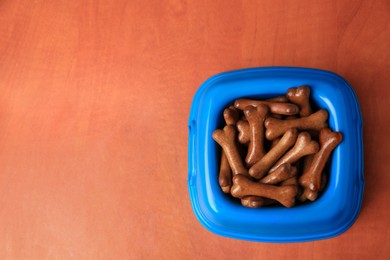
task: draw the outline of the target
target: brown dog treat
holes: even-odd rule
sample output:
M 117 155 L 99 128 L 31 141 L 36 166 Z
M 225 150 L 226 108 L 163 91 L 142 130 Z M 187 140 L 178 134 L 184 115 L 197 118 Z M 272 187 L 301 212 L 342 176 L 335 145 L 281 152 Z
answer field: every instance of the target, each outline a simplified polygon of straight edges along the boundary
M 310 166 L 313 160 L 314 156 L 314 154 L 311 154 L 304 157 L 303 158 L 303 162 L 302 173 L 306 172 Z M 303 187 L 302 192 L 302 193 L 298 195 L 298 199 L 303 202 L 307 200 L 306 195 L 311 191 Z M 299 184 L 299 179 L 298 182 Z
M 242 198 L 241 199 L 241 204 L 246 207 L 254 208 L 258 208 L 264 205 L 264 198 L 256 196 L 246 196 Z
M 308 199 L 312 201 L 313 201 L 318 197 L 318 193 L 316 192 L 314 192 L 307 188 L 303 188 L 302 193 L 298 195 L 298 200 L 302 202 L 306 201 Z M 312 155 L 305 156 L 303 160 L 303 171 L 301 172 L 306 172 L 309 168 L 313 160 L 314 156 L 314 154 L 310 154 Z M 299 180 L 298 181 L 299 183 Z
M 309 99 L 310 97 L 310 88 L 307 86 L 301 86 L 297 88 L 289 88 L 286 93 L 287 98 L 293 103 L 297 105 L 300 109 L 299 115 L 302 117 L 310 116 L 308 115 L 312 114 L 312 110 Z
M 316 192 L 314 192 L 308 189 L 305 189 L 304 192 L 305 197 L 311 201 L 313 201 L 317 199 L 318 195 L 318 193 Z
M 272 199 L 255 196 L 248 196 L 241 198 L 241 204 L 246 207 L 254 208 L 258 208 L 260 207 L 274 205 L 278 203 L 277 201 Z
M 249 144 L 250 138 L 249 124 L 247 120 L 239 120 L 236 125 L 238 132 L 238 141 L 242 144 Z
M 278 187 L 280 186 L 269 185 L 251 181 L 246 177 L 242 175 L 238 175 L 233 177 L 233 185 L 231 189 L 231 194 L 235 197 L 240 198 L 251 195 L 272 199 L 276 200 L 286 207 L 290 207 L 294 206 L 295 202 L 295 197 L 297 193 L 297 187 L 293 185 Z
M 292 166 L 288 163 L 285 164 L 283 164 L 274 171 L 263 178 L 259 181 L 261 183 L 273 185 L 277 184 L 290 178 L 296 175 L 297 173 L 297 168 Z
M 280 183 L 282 184 L 279 185 L 283 186 L 290 185 L 296 185 L 297 187 L 298 183 L 298 179 L 296 175 L 297 173 L 297 169 L 294 176 L 287 179 Z M 296 169 L 298 168 L 294 167 L 293 170 L 294 168 Z
M 283 136 L 276 146 L 273 147 L 269 152 L 265 154 L 263 158 L 255 164 L 249 169 L 249 174 L 253 177 L 257 179 L 262 178 L 277 160 L 292 146 L 293 146 L 297 139 L 298 133 L 296 129 L 289 129 Z
M 230 190 L 232 182 L 231 170 L 227 159 L 225 154 L 223 150 L 222 149 L 221 156 L 220 170 L 219 177 L 219 183 L 221 188 L 224 193 L 230 193 Z M 236 123 L 239 118 L 239 113 L 237 109 L 233 106 L 229 106 L 231 107 L 226 108 L 223 113 L 224 118 L 227 125 L 232 125 L 236 124 Z
M 299 186 L 300 188 L 299 190 L 296 198 L 301 202 L 305 202 L 307 199 L 305 195 L 304 196 L 304 191 L 307 189 L 301 189 L 303 188 Z
M 298 199 L 302 202 L 306 201 L 308 199 L 312 201 L 316 200 L 318 196 L 318 192 L 311 191 L 309 188 L 304 188 L 303 193 L 298 196 Z M 326 184 L 326 178 L 322 178 L 320 191 L 321 191 L 325 188 Z M 327 175 L 322 175 L 322 177 L 325 177 Z
M 281 139 L 281 137 L 279 137 L 271 141 L 271 149 L 277 145 Z
M 246 99 L 237 99 L 234 104 L 234 106 L 238 109 L 243 110 L 248 106 L 252 106 L 256 107 L 261 104 L 266 105 L 268 106 L 271 113 L 285 115 L 291 115 L 298 114 L 299 112 L 299 107 L 294 104 L 290 103 L 275 102 Z
M 212 137 L 222 148 L 225 154 L 231 168 L 233 175 L 241 174 L 248 175 L 248 172 L 242 161 L 237 145 L 235 141 L 236 135 L 236 130 L 235 126 L 230 125 L 223 127 L 223 130 L 218 129 L 213 132 Z
M 224 193 L 230 193 L 230 189 L 232 184 L 232 175 L 230 166 L 228 161 L 224 152 L 222 151 L 221 155 L 221 159 L 219 177 L 219 184 L 221 188 Z
M 298 160 L 304 156 L 318 152 L 319 148 L 318 142 L 311 140 L 309 133 L 305 132 L 301 132 L 298 136 L 297 140 L 293 148 L 292 148 L 280 159 L 274 165 L 270 170 L 270 173 L 274 171 L 280 166 L 285 163 L 288 163 L 293 164 L 298 161 Z
M 328 112 L 325 110 L 320 110 L 307 117 L 300 118 L 287 120 L 282 120 L 269 117 L 265 121 L 266 133 L 266 137 L 268 140 L 272 140 L 285 133 L 288 129 L 292 128 L 296 128 L 299 130 L 320 130 L 327 126 L 326 120 L 328 119 Z
M 309 168 L 313 160 L 314 156 L 314 154 L 312 154 L 305 156 L 303 159 L 303 168 L 302 172 L 306 172 Z
M 224 120 L 225 118 L 226 125 L 235 125 L 239 119 L 239 112 L 234 106 L 230 106 L 224 110 L 223 114 Z
M 315 154 L 312 162 L 308 170 L 304 172 L 302 176 L 300 177 L 299 182 L 302 186 L 311 190 L 311 191 L 318 192 L 321 187 L 321 178 L 323 170 L 328 159 L 331 153 L 342 140 L 343 138 L 342 134 L 338 132 L 332 132 L 329 128 L 325 128 L 320 131 L 319 140 L 321 149 Z
M 314 192 L 307 188 L 304 188 L 302 193 L 299 197 L 298 195 L 298 200 L 302 202 L 306 201 L 307 199 L 311 201 L 313 201 L 317 199 L 318 195 L 318 193 L 316 192 Z
M 263 157 L 265 153 L 264 144 L 264 121 L 268 112 L 268 106 L 260 104 L 257 107 L 249 106 L 245 108 L 244 113 L 247 119 L 249 124 L 250 140 L 248 148 L 248 152 L 245 160 L 248 165 L 253 165 Z
M 289 102 L 288 98 L 285 96 L 278 96 L 276 97 L 267 99 L 266 101 L 275 102 L 285 103 Z

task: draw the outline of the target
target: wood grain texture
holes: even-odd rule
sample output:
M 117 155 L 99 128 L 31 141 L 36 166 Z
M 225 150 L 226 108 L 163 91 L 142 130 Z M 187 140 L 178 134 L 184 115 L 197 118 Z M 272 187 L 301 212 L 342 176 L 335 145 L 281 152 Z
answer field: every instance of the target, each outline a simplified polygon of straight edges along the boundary
M 311 1 L 282 1 L 278 0 L 246 1 L 117 0 L 43 1 L 1 0 L 0 8 L 0 259 L 254 259 L 388 259 L 390 255 L 390 211 L 388 205 L 390 178 L 387 167 L 390 143 L 388 136 L 390 96 L 390 2 L 386 0 L 374 1 Z M 278 245 L 240 241 L 217 236 L 204 229 L 196 219 L 191 208 L 186 184 L 187 172 L 187 122 L 191 101 L 198 86 L 209 77 L 219 72 L 241 68 L 274 65 L 313 67 L 334 71 L 344 77 L 353 85 L 360 100 L 364 123 L 366 187 L 362 211 L 356 223 L 345 233 L 337 238 L 316 242 Z

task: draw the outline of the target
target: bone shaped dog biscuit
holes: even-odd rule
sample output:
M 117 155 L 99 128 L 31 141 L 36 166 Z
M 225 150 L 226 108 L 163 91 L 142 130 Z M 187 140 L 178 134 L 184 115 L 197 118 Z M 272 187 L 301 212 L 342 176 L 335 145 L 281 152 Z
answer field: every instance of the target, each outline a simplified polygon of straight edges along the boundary
M 224 110 L 223 115 L 224 118 L 227 125 L 235 125 L 239 119 L 239 113 L 235 107 L 234 106 L 230 106 Z
M 285 133 L 281 139 L 269 152 L 264 155 L 264 157 L 249 169 L 249 174 L 253 177 L 257 179 L 262 178 L 266 173 L 279 158 L 292 146 L 293 146 L 297 139 L 298 133 L 296 129 L 289 129 Z
M 266 101 L 273 102 L 287 103 L 289 101 L 287 97 L 285 96 L 278 96 L 276 97 L 267 99 Z
M 222 149 L 221 155 L 220 170 L 218 179 L 221 188 L 224 193 L 230 193 L 230 190 L 232 183 L 231 169 L 225 154 L 223 150 Z M 224 110 L 223 114 L 224 120 L 225 118 L 226 125 L 235 125 L 239 118 L 239 114 L 237 109 L 232 106 L 230 106 Z
M 297 187 L 293 185 L 283 186 L 277 187 L 279 186 L 270 185 L 254 182 L 250 180 L 246 177 L 242 175 L 237 175 L 233 177 L 233 185 L 231 189 L 231 193 L 233 197 L 241 198 L 249 195 L 253 195 L 267 198 L 276 200 L 286 207 L 290 207 L 294 206 L 295 202 L 295 197 L 297 193 Z
M 290 163 L 286 163 L 284 164 L 283 164 L 274 171 L 263 178 L 259 181 L 261 183 L 274 185 L 286 180 L 297 175 L 297 169 L 296 167 L 292 167 Z
M 307 199 L 311 201 L 312 201 L 316 200 L 318 196 L 318 192 L 314 192 L 307 188 L 304 188 L 302 193 L 301 193 L 299 197 L 298 195 L 298 200 L 302 202 L 306 201 Z
M 298 179 L 296 175 L 296 173 L 294 176 L 287 179 L 281 182 L 281 186 L 292 185 L 298 186 L 296 185 L 300 184 L 298 183 Z M 297 172 L 297 168 L 295 166 L 295 168 Z
M 285 115 L 291 115 L 298 114 L 299 112 L 299 107 L 294 104 L 290 103 L 279 102 L 265 101 L 256 100 L 248 99 L 237 99 L 234 104 L 234 106 L 238 109 L 243 110 L 248 106 L 252 106 L 256 107 L 261 104 L 266 105 L 268 106 L 271 113 Z
M 292 128 L 296 128 L 299 130 L 316 130 L 318 131 L 327 126 L 326 120 L 328 119 L 328 112 L 325 110 L 319 110 L 309 116 L 301 118 L 285 120 L 282 120 L 269 117 L 265 120 L 266 134 L 265 132 L 267 140 L 272 140 L 285 133 L 288 129 Z
M 242 144 L 248 144 L 250 140 L 250 137 L 249 124 L 247 120 L 239 120 L 236 125 L 237 126 L 238 134 L 238 141 Z
M 219 180 L 219 184 L 221 188 L 224 193 L 230 193 L 230 190 L 232 183 L 231 169 L 228 161 L 224 152 L 222 150 L 221 157 L 220 170 L 218 180 Z
M 312 112 L 312 110 L 309 99 L 310 97 L 310 88 L 307 86 L 301 86 L 297 88 L 289 88 L 286 93 L 287 98 L 293 103 L 299 106 L 300 110 L 299 114 L 302 118 L 303 117 L 309 116 Z
M 321 130 L 319 135 L 320 149 L 314 156 L 313 160 L 310 166 L 303 174 L 299 179 L 299 183 L 306 188 L 307 188 L 314 192 L 318 192 L 321 187 L 321 178 L 323 170 L 328 159 L 331 153 L 342 140 L 343 138 L 342 134 L 338 132 L 332 132 L 329 128 L 325 128 Z
M 283 157 L 278 160 L 270 170 L 270 172 L 272 172 L 276 170 L 279 166 L 285 163 L 289 163 L 292 164 L 296 162 L 301 158 L 307 155 L 313 154 L 317 152 L 319 150 L 319 146 L 317 142 L 313 140 L 311 140 L 311 135 L 307 132 L 301 132 L 298 136 L 297 140 L 295 144 Z
M 223 130 L 218 129 L 213 132 L 212 136 L 215 141 L 221 146 L 225 154 L 234 175 L 241 174 L 248 175 L 247 170 L 243 163 L 241 158 L 235 141 L 236 133 L 236 129 L 233 125 L 228 125 L 223 128 Z
M 249 124 L 250 136 L 250 140 L 248 148 L 248 152 L 245 160 L 248 165 L 253 165 L 263 157 L 265 153 L 264 146 L 264 121 L 268 112 L 268 106 L 261 104 L 257 107 L 249 106 L 245 108 L 244 113 L 247 119 Z
M 246 207 L 254 208 L 258 208 L 264 205 L 264 198 L 256 196 L 246 196 L 242 198 L 241 199 L 241 204 Z

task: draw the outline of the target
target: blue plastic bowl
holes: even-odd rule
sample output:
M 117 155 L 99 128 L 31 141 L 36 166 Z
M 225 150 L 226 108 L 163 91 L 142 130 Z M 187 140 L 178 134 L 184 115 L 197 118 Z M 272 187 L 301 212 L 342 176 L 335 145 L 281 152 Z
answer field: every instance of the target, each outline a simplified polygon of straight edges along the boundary
M 267 242 L 299 242 L 330 238 L 345 232 L 355 221 L 360 210 L 364 186 L 363 163 L 362 120 L 357 98 L 351 86 L 342 78 L 334 73 L 315 69 L 284 67 L 267 67 L 233 71 L 216 75 L 207 80 L 197 91 L 192 103 L 189 120 L 189 151 L 188 155 L 189 165 L 188 185 L 191 203 L 197 219 L 209 230 L 217 234 L 238 239 Z M 329 113 L 329 121 L 330 129 L 343 133 L 343 140 L 331 155 L 329 166 L 329 180 L 325 190 L 316 201 L 299 205 L 292 208 L 276 207 L 268 207 L 254 209 L 241 206 L 240 202 L 223 193 L 218 185 L 219 155 L 220 148 L 212 138 L 212 132 L 222 126 L 222 110 L 239 98 L 253 98 L 264 99 L 284 94 L 288 88 L 308 84 L 311 88 L 311 98 L 318 108 L 326 109 Z

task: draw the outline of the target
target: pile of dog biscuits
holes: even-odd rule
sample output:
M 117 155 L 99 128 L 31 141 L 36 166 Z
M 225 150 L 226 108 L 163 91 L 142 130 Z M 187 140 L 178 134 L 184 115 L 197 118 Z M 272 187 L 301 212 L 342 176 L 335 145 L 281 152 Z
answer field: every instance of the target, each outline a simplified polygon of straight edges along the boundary
M 310 102 L 310 89 L 307 85 L 301 87 L 288 89 L 285 96 L 281 96 L 266 100 L 238 99 L 234 102 L 234 106 L 230 106 L 224 110 L 223 115 L 226 126 L 213 132 L 212 137 L 222 148 L 219 177 L 219 184 L 223 192 L 240 199 L 243 206 L 255 208 L 270 205 L 280 204 L 286 207 L 293 207 L 297 201 L 316 200 L 326 183 L 326 174 L 323 174 L 326 163 L 331 153 L 342 140 L 342 134 L 329 129 L 327 124 L 328 112 L 322 109 L 313 112 Z

